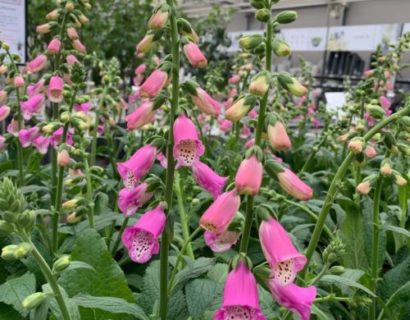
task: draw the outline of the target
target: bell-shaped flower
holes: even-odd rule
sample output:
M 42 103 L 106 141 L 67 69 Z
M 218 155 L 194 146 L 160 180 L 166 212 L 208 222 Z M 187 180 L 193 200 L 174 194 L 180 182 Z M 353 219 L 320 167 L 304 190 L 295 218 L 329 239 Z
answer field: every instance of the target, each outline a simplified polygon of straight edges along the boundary
M 76 39 L 72 41 L 72 45 L 74 49 L 80 53 L 85 54 L 86 52 L 86 48 L 84 44 L 78 39 Z
M 117 169 L 124 183 L 125 187 L 129 189 L 134 188 L 138 184 L 140 180 L 151 168 L 156 158 L 157 150 L 154 146 L 148 144 L 137 150 L 126 162 L 117 163 Z
M 158 95 L 159 93 L 163 88 L 166 84 L 168 80 L 168 73 L 162 70 L 158 69 L 151 73 L 141 86 L 140 89 L 140 93 L 141 97 L 148 98 L 152 98 Z
M 39 55 L 28 63 L 27 66 L 27 71 L 31 73 L 35 73 L 41 71 L 44 67 L 47 62 L 47 56 L 43 54 Z
M 215 172 L 207 165 L 199 160 L 193 162 L 192 168 L 193 176 L 196 182 L 203 188 L 207 191 L 215 198 L 221 194 L 225 184 L 228 178 L 220 176 Z
M 25 128 L 21 129 L 18 133 L 18 138 L 23 148 L 25 148 L 31 145 L 34 139 L 38 137 L 39 135 L 40 129 L 37 127 L 32 127 L 30 128 Z
M 26 120 L 30 120 L 33 114 L 40 112 L 42 106 L 43 106 L 45 99 L 43 94 L 37 94 L 35 95 L 30 97 L 27 101 L 21 102 L 21 104 L 20 104 L 23 117 Z
M 61 43 L 60 39 L 56 38 L 55 38 L 51 40 L 47 47 L 47 49 L 48 53 L 52 54 L 56 54 L 60 52 L 61 47 Z
M 147 192 L 148 183 L 143 183 L 132 189 L 124 188 L 120 190 L 118 197 L 118 206 L 122 213 L 127 217 L 128 217 L 136 213 L 136 211 L 152 198 L 153 193 Z
M 183 50 L 185 55 L 190 63 L 193 67 L 203 68 L 207 66 L 208 62 L 206 58 L 196 43 L 190 42 L 185 45 L 184 44 Z
M 39 153 L 43 155 L 47 153 L 49 145 L 50 145 L 50 137 L 46 137 L 41 135 L 37 137 L 32 141 L 33 146 L 36 148 Z
M 173 154 L 177 162 L 178 166 L 191 166 L 198 158 L 204 154 L 205 149 L 203 145 L 198 136 L 198 130 L 190 119 L 183 114 L 181 114 L 174 123 L 173 130 L 174 141 Z
M 295 174 L 290 170 L 284 167 L 283 171 L 278 173 L 277 175 L 279 182 L 280 186 L 290 195 L 300 200 L 306 201 L 312 198 L 313 194 L 313 190 L 305 183 Z
M 192 100 L 197 107 L 204 113 L 210 115 L 219 115 L 221 111 L 221 106 L 219 102 L 214 99 L 204 90 L 202 88 L 198 87 L 197 89 L 196 87 L 196 95 L 192 95 Z
M 153 107 L 153 103 L 149 100 L 145 101 L 137 108 L 130 114 L 126 116 L 127 126 L 128 130 L 133 130 L 138 129 L 149 123 L 153 121 L 155 116 L 155 111 Z
M 164 7 L 158 9 L 150 18 L 148 22 L 148 27 L 149 29 L 158 30 L 164 28 L 167 22 L 169 17 L 169 13 L 168 9 L 165 5 Z
M 63 80 L 60 76 L 55 76 L 51 77 L 49 85 L 47 94 L 50 101 L 54 103 L 58 103 L 62 102 L 63 98 L 64 81 Z
M 307 261 L 306 257 L 298 252 L 286 231 L 279 222 L 270 217 L 261 223 L 259 230 L 259 235 L 260 241 L 264 255 L 271 268 L 271 274 L 272 278 L 281 285 L 287 285 L 293 282 L 298 272 L 303 269 Z
M 166 216 L 160 205 L 155 208 L 143 214 L 132 227 L 126 227 L 122 236 L 122 243 L 127 248 L 129 256 L 132 261 L 139 263 L 146 263 L 153 257 L 151 256 L 158 254 L 159 250 L 159 237 L 165 228 L 166 220 Z
M 256 100 L 255 96 L 250 95 L 248 96 L 239 98 L 230 108 L 225 111 L 225 118 L 233 122 L 238 121 L 244 117 L 249 111 L 256 101 Z
M 240 233 L 235 231 L 227 230 L 220 234 L 219 234 L 208 231 L 205 231 L 204 235 L 204 239 L 207 246 L 210 247 L 213 252 L 221 253 L 224 252 L 228 251 L 232 246 L 236 244 L 240 236 Z
M 270 144 L 272 148 L 278 151 L 289 150 L 291 147 L 291 142 L 285 127 L 281 121 L 277 121 L 273 124 L 269 124 L 267 130 L 268 137 Z
M 235 185 L 237 190 L 239 194 L 255 195 L 258 193 L 261 186 L 263 175 L 263 167 L 261 162 L 257 159 L 256 155 L 252 155 L 243 161 L 237 171 L 235 178 Z
M 214 315 L 213 320 L 245 319 L 248 320 L 264 320 L 266 319 L 260 309 L 258 290 L 256 280 L 252 273 L 243 262 L 239 262 L 235 269 L 229 273 L 225 282 L 222 305 L 218 311 Z
M 45 81 L 42 77 L 40 80 L 33 84 L 28 85 L 27 89 L 27 93 L 29 97 L 31 97 L 37 94 L 38 94 L 43 91 L 44 87 Z
M 0 107 L 0 121 L 2 121 L 6 119 L 10 113 L 11 108 L 5 105 L 4 105 Z
M 270 73 L 265 71 L 262 71 L 253 78 L 249 86 L 249 92 L 254 95 L 261 97 L 265 96 L 269 89 L 270 83 Z
M 61 126 L 60 128 L 54 131 L 51 136 L 51 140 L 50 142 L 53 147 L 55 147 L 59 145 L 62 141 L 64 129 Z M 72 146 L 73 142 L 73 132 L 70 128 L 67 132 L 66 141 L 64 142 Z

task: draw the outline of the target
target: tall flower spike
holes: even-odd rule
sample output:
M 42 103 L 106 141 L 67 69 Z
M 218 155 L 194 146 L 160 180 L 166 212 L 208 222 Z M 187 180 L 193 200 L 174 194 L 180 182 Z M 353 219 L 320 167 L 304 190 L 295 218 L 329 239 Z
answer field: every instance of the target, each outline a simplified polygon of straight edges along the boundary
M 283 171 L 277 174 L 279 181 L 280 186 L 290 195 L 300 200 L 306 201 L 312 198 L 313 194 L 313 190 L 306 184 L 295 174 L 290 170 L 285 167 Z
M 236 174 L 235 179 L 235 184 L 236 188 L 240 194 L 255 195 L 258 193 L 262 182 L 263 174 L 263 167 L 261 163 L 254 154 L 247 159 L 243 160 Z
M 293 282 L 298 271 L 302 270 L 307 261 L 306 257 L 299 253 L 293 244 L 286 231 L 279 222 L 272 218 L 269 218 L 261 223 L 259 230 L 259 236 L 263 252 L 266 259 L 271 266 L 272 278 L 281 285 L 287 285 Z
M 269 283 L 269 287 L 273 297 L 277 302 L 285 307 L 291 311 L 297 313 L 300 317 L 301 320 L 309 320 L 311 313 L 311 307 L 315 299 L 317 292 L 316 287 L 312 286 L 304 288 L 300 287 L 295 284 L 290 284 L 286 286 L 282 286 L 272 279 Z
M 166 216 L 160 205 L 155 208 L 147 212 L 140 217 L 134 226 L 126 228 L 122 236 L 122 241 L 125 247 L 127 248 L 129 256 L 132 261 L 139 263 L 145 263 L 151 259 L 153 255 L 158 254 L 159 250 L 159 243 L 158 239 L 164 229 L 166 221 Z
M 159 93 L 163 88 L 167 82 L 168 78 L 168 74 L 165 71 L 158 69 L 151 73 L 145 81 L 141 86 L 140 89 L 140 93 L 141 97 L 150 98 L 152 98 L 158 95 Z
M 229 273 L 225 282 L 223 297 L 223 302 L 221 307 L 214 315 L 213 320 L 266 320 L 260 309 L 258 291 L 256 279 L 243 262 L 240 262 L 233 271 Z
M 226 231 L 229 225 L 232 221 L 234 219 L 235 215 L 239 208 L 240 204 L 240 198 L 235 189 L 231 191 L 227 192 L 220 195 L 211 205 L 205 212 L 200 219 L 200 226 L 206 230 L 217 234 L 221 234 Z
M 179 167 L 180 166 L 191 166 L 198 158 L 204 154 L 205 149 L 202 143 L 198 137 L 198 133 L 197 129 L 191 120 L 182 113 L 176 120 L 173 127 L 174 144 L 173 153 Z
M 148 183 L 143 183 L 136 187 L 130 190 L 126 188 L 121 189 L 118 196 L 118 206 L 122 213 L 127 217 L 128 217 L 136 213 L 136 211 L 152 198 L 153 194 L 148 192 L 147 191 Z
M 155 116 L 155 111 L 153 108 L 153 103 L 149 101 L 145 101 L 130 114 L 126 116 L 127 126 L 128 130 L 133 130 L 138 129 L 149 123 L 153 121 Z
M 210 193 L 214 198 L 218 197 L 221 193 L 226 182 L 226 180 L 229 178 L 220 176 L 215 172 L 207 165 L 199 160 L 193 162 L 192 169 L 193 175 L 195 180 L 199 185 Z
M 141 178 L 150 170 L 156 158 L 157 150 L 154 146 L 148 144 L 137 150 L 127 161 L 123 162 L 117 164 L 117 169 L 123 181 L 126 188 L 130 189 L 136 186 Z

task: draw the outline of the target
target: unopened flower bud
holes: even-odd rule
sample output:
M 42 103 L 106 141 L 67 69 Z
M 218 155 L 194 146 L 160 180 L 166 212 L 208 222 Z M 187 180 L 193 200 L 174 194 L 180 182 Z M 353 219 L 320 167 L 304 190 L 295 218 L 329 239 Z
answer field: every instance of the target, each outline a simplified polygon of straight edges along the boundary
M 280 13 L 274 18 L 274 20 L 281 24 L 288 24 L 294 22 L 297 18 L 298 16 L 296 11 L 287 10 Z
M 4 260 L 9 261 L 13 261 L 17 259 L 15 254 L 16 248 L 17 250 L 17 245 L 9 245 L 2 248 L 1 258 Z
M 303 96 L 307 94 L 307 89 L 296 79 L 289 74 L 285 72 L 281 72 L 278 77 L 278 81 L 281 86 L 292 94 L 299 97 Z
M 58 272 L 60 272 L 67 268 L 70 264 L 71 263 L 71 259 L 69 255 L 64 255 L 54 262 L 53 267 L 53 271 Z
M 372 187 L 372 185 L 371 180 L 365 180 L 359 184 L 356 188 L 356 192 L 360 193 L 358 194 L 366 195 L 371 191 Z
M 265 96 L 265 95 L 269 89 L 270 83 L 270 76 L 268 72 L 264 72 L 262 71 L 254 77 L 252 81 L 249 86 L 249 93 L 261 97 Z
M 28 310 L 33 309 L 37 307 L 47 298 L 47 294 L 43 292 L 36 292 L 26 297 L 22 302 L 22 306 L 24 310 Z
M 16 259 L 20 259 L 25 258 L 32 249 L 32 247 L 29 243 L 25 242 L 23 242 L 19 244 L 18 243 L 17 247 L 14 252 Z
M 275 54 L 279 57 L 285 57 L 290 55 L 291 54 L 291 50 L 287 43 L 281 40 L 277 39 L 275 39 L 272 44 L 272 48 Z
M 334 266 L 329 269 L 329 273 L 339 275 L 337 274 L 341 274 L 345 272 L 345 268 L 342 266 Z
M 158 30 L 163 28 L 166 24 L 169 16 L 168 5 L 163 5 L 152 15 L 148 22 L 148 28 Z
M 261 21 L 259 22 L 264 22 L 264 23 L 268 22 L 271 16 L 271 12 L 270 10 L 266 8 L 264 8 L 256 10 L 255 16 L 256 20 Z
M 355 137 L 357 138 L 353 138 L 348 144 L 348 149 L 354 153 L 354 154 L 358 154 L 364 151 L 365 143 L 363 139 L 361 138 Z
M 50 32 L 51 30 L 51 24 L 49 23 L 44 23 L 46 24 L 38 25 L 36 28 L 36 32 L 41 34 L 45 34 Z
M 70 214 L 69 214 L 66 219 L 67 223 L 71 224 L 75 224 L 79 223 L 82 219 L 82 217 L 81 216 L 77 216 L 75 212 L 74 212 Z
M 57 156 L 57 162 L 59 166 L 64 167 L 68 166 L 70 163 L 70 156 L 67 150 L 63 150 L 59 152 Z
M 226 119 L 230 120 L 231 121 L 238 121 L 248 113 L 250 108 L 255 104 L 256 100 L 255 96 L 250 95 L 249 96 L 243 97 L 239 99 L 227 110 L 226 109 L 225 115 Z
M 68 200 L 62 204 L 62 208 L 65 209 L 72 209 L 76 207 L 77 207 L 77 205 L 80 199 L 77 198 L 73 198 L 75 199 Z
M 405 186 L 407 185 L 407 181 L 401 174 L 397 173 L 395 173 L 395 183 L 399 186 Z
M 7 235 L 11 234 L 14 230 L 14 228 L 12 224 L 6 221 L 2 220 L 0 220 L 0 235 Z
M 59 17 L 60 16 L 59 9 L 56 9 L 52 11 L 47 14 L 46 17 L 47 20 L 57 20 Z
M 393 172 L 392 163 L 389 159 L 385 159 L 384 161 L 383 159 L 380 169 L 380 173 L 384 176 L 391 176 Z
M 261 9 L 265 7 L 265 4 L 263 0 L 251 0 L 250 4 L 252 4 L 250 5 L 256 9 Z
M 368 112 L 373 118 L 378 119 L 380 119 L 384 117 L 385 115 L 385 111 L 381 106 L 373 104 L 370 104 L 366 106 L 367 113 Z
M 68 1 L 65 6 L 65 8 L 68 12 L 72 12 L 73 11 L 75 7 L 73 2 L 72 1 Z
M 260 35 L 250 35 L 248 36 L 242 36 L 239 41 L 239 45 L 242 49 L 246 50 L 250 50 L 254 49 L 259 46 L 262 42 L 263 41 L 263 37 Z

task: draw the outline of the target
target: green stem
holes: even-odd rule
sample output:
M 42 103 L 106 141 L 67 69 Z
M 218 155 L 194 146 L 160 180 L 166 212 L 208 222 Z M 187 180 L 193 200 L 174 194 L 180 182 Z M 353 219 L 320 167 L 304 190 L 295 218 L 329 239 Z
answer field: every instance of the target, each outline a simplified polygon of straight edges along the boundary
M 28 242 L 33 247 L 31 252 L 36 262 L 51 288 L 54 294 L 54 298 L 55 298 L 60 308 L 62 317 L 65 320 L 72 320 L 65 301 L 57 282 L 54 276 L 52 271 L 43 257 L 36 247 L 31 241 L 31 240 L 28 236 L 24 236 L 24 241 Z
M 105 98 L 106 91 L 105 87 L 98 107 L 99 108 L 95 110 L 95 119 L 94 126 L 92 134 L 92 141 L 90 159 L 90 164 L 91 166 L 95 165 L 96 160 L 97 140 L 97 136 L 99 120 L 99 113 L 103 106 Z
M 184 242 L 188 242 L 185 252 L 190 258 L 194 260 L 195 259 L 191 243 L 189 241 L 190 236 L 189 229 L 189 218 L 187 214 L 186 213 L 183 198 L 183 192 L 181 184 L 181 180 L 179 174 L 175 173 L 175 193 L 177 197 L 179 216 L 180 214 L 180 220 Z
M 118 233 L 118 235 L 114 244 L 111 251 L 112 256 L 116 256 L 115 255 L 121 242 L 121 238 L 124 231 L 128 224 L 129 218 L 130 217 L 126 217 L 124 220 Z
M 374 292 L 376 288 L 378 275 L 379 265 L 379 233 L 380 223 L 379 219 L 380 207 L 381 196 L 382 190 L 383 178 L 380 174 L 377 180 L 376 185 L 373 202 L 373 235 L 372 240 L 371 263 L 371 282 L 370 289 Z M 373 320 L 376 319 L 376 313 L 377 301 L 375 297 L 372 298 L 373 302 L 369 307 L 369 320 Z
M 179 40 L 175 5 L 173 0 L 166 0 L 171 9 L 170 19 L 171 33 L 172 61 L 172 90 L 171 107 L 169 117 L 169 128 L 167 148 L 167 166 L 166 179 L 165 200 L 168 206 L 167 215 L 171 209 L 172 211 L 172 204 L 175 166 L 175 161 L 173 155 L 173 144 L 174 144 L 172 128 L 175 120 L 175 116 L 179 103 L 179 77 L 180 63 Z M 170 228 L 166 227 L 161 237 L 160 260 L 160 293 L 159 314 L 161 320 L 167 320 L 168 300 L 168 260 L 170 241 L 173 230 L 169 230 Z
M 93 194 L 91 176 L 90 168 L 89 163 L 87 156 L 84 156 L 84 164 L 86 183 L 86 192 L 88 203 L 89 209 L 87 213 L 90 228 L 94 229 L 94 207 Z
M 401 228 L 405 228 L 406 225 L 407 213 L 408 208 L 406 207 L 408 206 L 407 201 L 407 186 L 401 186 L 403 187 L 399 187 L 399 201 L 401 210 L 400 225 Z
M 321 211 L 319 214 L 317 223 L 313 232 L 308 246 L 305 254 L 308 260 L 304 270 L 302 271 L 300 275 L 303 280 L 306 274 L 307 268 L 314 253 L 318 244 L 325 222 L 327 216 L 332 206 L 335 197 L 337 192 L 337 187 L 339 183 L 343 178 L 354 157 L 354 153 L 350 152 L 349 153 L 340 166 L 332 182 L 328 191 Z M 367 142 L 377 133 L 392 122 L 409 113 L 410 113 L 410 107 L 407 107 L 394 114 L 380 122 L 370 130 L 363 138 Z
M 246 211 L 246 215 L 245 222 L 240 245 L 240 252 L 246 254 L 248 248 L 251 230 L 253 219 L 253 204 L 254 200 L 252 195 L 247 197 Z M 264 128 L 264 123 L 269 93 L 269 89 L 261 101 L 259 112 L 255 138 L 255 145 L 260 147 L 261 143 L 262 135 Z M 265 69 L 270 72 L 272 68 L 272 30 L 273 26 L 272 18 L 270 18 L 267 24 L 266 31 L 266 53 L 265 57 L 266 61 Z
M 322 146 L 326 143 L 328 136 L 328 134 L 325 134 L 323 138 L 319 143 L 319 144 L 312 149 L 312 151 L 305 162 L 303 167 L 302 168 L 299 172 L 299 176 L 300 175 L 308 169 L 306 168 L 309 168 L 311 162 L 318 152 Z

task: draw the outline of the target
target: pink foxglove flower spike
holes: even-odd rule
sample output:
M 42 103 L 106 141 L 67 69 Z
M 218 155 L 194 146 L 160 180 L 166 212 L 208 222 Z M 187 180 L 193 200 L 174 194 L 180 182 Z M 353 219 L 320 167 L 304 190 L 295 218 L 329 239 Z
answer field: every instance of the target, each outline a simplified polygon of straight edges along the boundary
M 122 213 L 127 217 L 128 217 L 136 213 L 136 211 L 152 198 L 153 194 L 146 191 L 148 185 L 147 183 L 143 183 L 130 190 L 126 188 L 121 189 L 118 196 L 118 206 Z
M 266 320 L 260 309 L 258 291 L 256 279 L 243 262 L 239 262 L 235 269 L 229 273 L 225 282 L 223 297 L 223 302 L 221 307 L 214 315 L 213 320 L 228 320 L 232 319 L 237 320 Z
M 219 196 L 222 192 L 224 185 L 228 178 L 220 176 L 215 172 L 207 165 L 198 160 L 193 163 L 192 168 L 193 175 L 195 180 L 200 186 L 206 190 L 215 198 Z
M 126 228 L 122 236 L 122 241 L 125 247 L 127 248 L 129 256 L 132 261 L 139 263 L 145 263 L 151 259 L 153 255 L 159 254 L 159 237 L 164 229 L 166 221 L 166 216 L 160 205 L 153 209 L 147 212 L 140 217 L 134 226 Z
M 203 145 L 198 136 L 198 131 L 194 124 L 189 118 L 182 114 L 176 120 L 173 127 L 174 144 L 173 153 L 176 160 L 178 166 L 190 166 L 204 154 L 205 149 Z
M 306 257 L 298 252 L 294 246 L 286 231 L 279 222 L 272 218 L 269 218 L 262 222 L 259 229 L 259 237 L 264 255 L 271 268 L 272 278 L 281 285 L 287 285 L 293 282 L 298 271 L 302 270 L 307 261 Z

